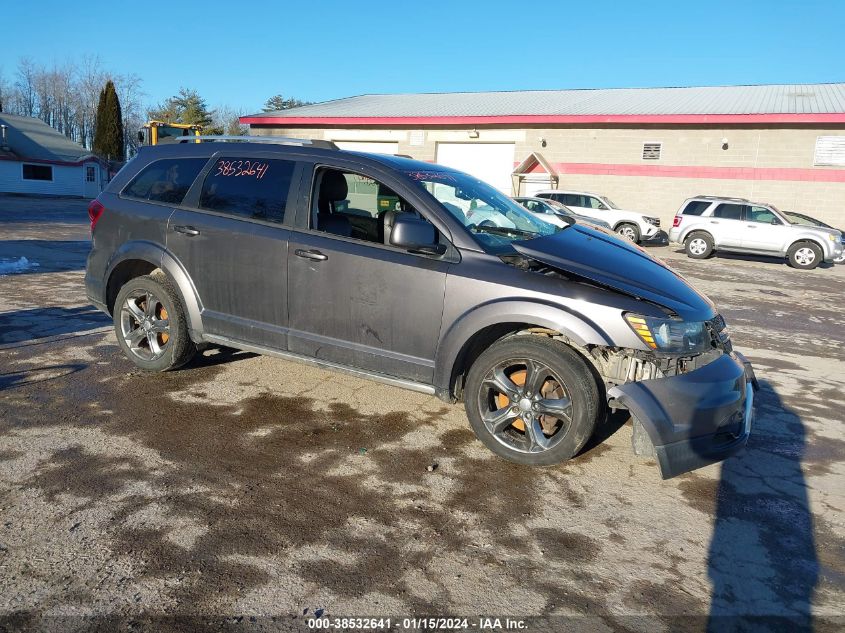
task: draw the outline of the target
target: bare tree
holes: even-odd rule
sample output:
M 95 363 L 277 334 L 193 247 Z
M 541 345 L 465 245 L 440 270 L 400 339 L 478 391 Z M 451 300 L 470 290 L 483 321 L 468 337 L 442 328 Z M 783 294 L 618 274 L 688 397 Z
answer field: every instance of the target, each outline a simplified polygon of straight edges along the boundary
M 17 108 L 20 114 L 27 116 L 35 116 L 36 108 L 37 99 L 35 86 L 36 78 L 36 68 L 34 62 L 29 58 L 21 58 L 18 65 L 17 80 L 15 84 L 17 91 Z

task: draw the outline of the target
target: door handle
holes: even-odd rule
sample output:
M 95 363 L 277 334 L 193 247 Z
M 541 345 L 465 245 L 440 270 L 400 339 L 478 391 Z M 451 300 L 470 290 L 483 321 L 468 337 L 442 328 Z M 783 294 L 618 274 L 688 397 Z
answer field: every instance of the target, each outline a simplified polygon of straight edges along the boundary
M 758 227 L 755 225 L 747 225 L 747 228 L 751 228 L 753 229 Z
M 719 222 L 717 221 L 711 220 L 710 223 L 713 224 L 719 224 Z
M 295 255 L 302 258 L 314 261 L 324 261 L 328 259 L 328 256 L 317 250 L 311 250 L 295 249 Z
M 180 233 L 190 236 L 196 236 L 200 234 L 200 231 L 191 226 L 181 225 L 177 225 L 173 227 L 173 231 Z

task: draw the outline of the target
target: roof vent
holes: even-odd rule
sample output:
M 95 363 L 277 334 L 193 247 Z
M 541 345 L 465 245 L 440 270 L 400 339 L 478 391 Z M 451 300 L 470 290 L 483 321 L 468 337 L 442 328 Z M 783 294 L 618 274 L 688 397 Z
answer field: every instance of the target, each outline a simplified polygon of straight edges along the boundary
M 656 142 L 643 143 L 642 158 L 644 160 L 659 160 L 661 156 L 662 143 Z

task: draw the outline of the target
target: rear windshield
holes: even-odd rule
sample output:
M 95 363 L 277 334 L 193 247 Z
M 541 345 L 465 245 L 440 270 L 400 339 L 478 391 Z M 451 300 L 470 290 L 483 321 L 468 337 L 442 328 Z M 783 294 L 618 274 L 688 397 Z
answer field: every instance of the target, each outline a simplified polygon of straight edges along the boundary
M 199 173 L 207 162 L 207 158 L 178 158 L 176 159 L 164 159 L 153 162 L 139 172 L 123 190 L 121 195 L 126 197 L 160 202 L 179 205 Z
M 694 215 L 699 216 L 710 206 L 710 202 L 706 201 L 690 201 L 685 207 L 682 211 L 682 214 L 687 215 Z

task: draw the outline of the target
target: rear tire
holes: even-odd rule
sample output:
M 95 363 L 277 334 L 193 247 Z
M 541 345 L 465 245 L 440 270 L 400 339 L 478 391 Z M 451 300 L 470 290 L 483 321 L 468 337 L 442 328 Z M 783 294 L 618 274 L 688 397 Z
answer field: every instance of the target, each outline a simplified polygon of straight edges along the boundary
M 132 278 L 119 291 L 113 308 L 113 319 L 118 343 L 125 355 L 141 369 L 158 372 L 172 370 L 182 366 L 192 359 L 197 350 L 188 333 L 187 320 L 178 293 L 163 273 Z
M 604 412 L 597 383 L 585 361 L 571 348 L 557 340 L 531 335 L 519 335 L 502 340 L 494 344 L 479 356 L 468 372 L 464 393 L 465 407 L 470 423 L 478 439 L 494 453 L 513 462 L 529 465 L 552 465 L 568 460 L 577 454 L 589 439 Z
M 714 243 L 713 239 L 709 234 L 701 232 L 695 232 L 686 237 L 684 244 L 686 253 L 690 258 L 703 259 L 710 257 L 714 250 Z
M 639 227 L 631 223 L 621 223 L 616 227 L 615 232 L 622 237 L 636 244 L 640 243 L 641 236 Z
M 822 249 L 816 244 L 812 242 L 798 242 L 789 248 L 787 255 L 788 262 L 793 267 L 799 269 L 808 270 L 816 268 L 823 259 Z

